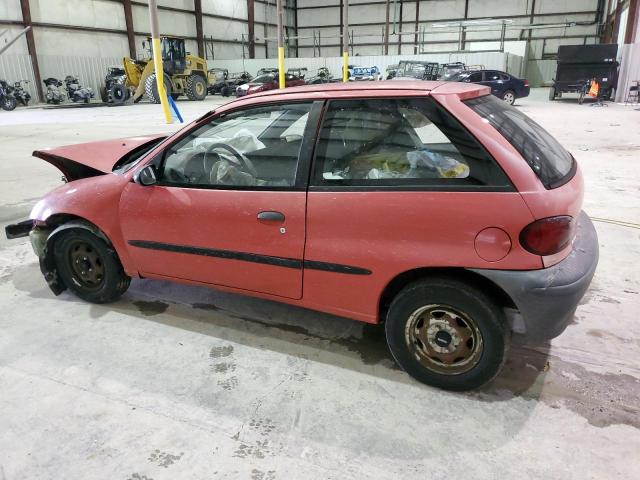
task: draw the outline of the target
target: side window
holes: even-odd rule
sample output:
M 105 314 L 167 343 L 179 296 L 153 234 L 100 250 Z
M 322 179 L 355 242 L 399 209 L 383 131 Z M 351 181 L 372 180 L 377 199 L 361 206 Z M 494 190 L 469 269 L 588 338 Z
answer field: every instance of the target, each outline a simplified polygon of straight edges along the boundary
M 482 77 L 482 72 L 473 72 L 469 77 L 469 81 L 472 82 L 480 82 L 483 80 Z
M 488 81 L 496 81 L 501 80 L 501 76 L 499 72 L 493 71 L 487 71 L 489 72 L 485 72 L 487 82 Z
M 504 74 L 500 74 L 500 80 L 506 81 L 510 80 L 510 77 L 508 75 Z
M 253 187 L 257 188 L 290 187 L 294 185 L 300 149 L 311 103 L 298 103 L 247 109 L 218 118 L 192 132 L 167 150 L 160 173 L 160 182 L 165 185 L 211 188 Z
M 427 98 L 417 99 L 406 98 L 402 99 L 382 99 L 331 101 L 325 114 L 316 150 L 313 184 L 321 186 L 408 186 L 469 187 L 474 186 L 509 187 L 510 183 L 505 174 L 479 143 L 447 112 L 432 100 Z

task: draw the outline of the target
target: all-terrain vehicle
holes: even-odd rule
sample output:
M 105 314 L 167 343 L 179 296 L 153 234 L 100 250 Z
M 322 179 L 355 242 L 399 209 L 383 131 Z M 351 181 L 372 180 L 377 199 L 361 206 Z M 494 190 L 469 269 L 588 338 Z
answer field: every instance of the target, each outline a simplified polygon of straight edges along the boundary
M 254 78 L 247 72 L 237 72 L 229 75 L 225 82 L 224 86 L 221 87 L 220 91 L 221 95 L 227 97 L 235 94 L 237 86 L 243 85 L 251 81 Z
M 313 76 L 306 80 L 306 84 L 311 85 L 317 84 L 332 83 L 336 82 L 327 67 L 320 67 Z
M 404 60 L 399 62 L 398 68 L 393 79 L 400 80 L 416 79 L 419 80 L 437 80 L 440 65 L 436 62 L 416 61 L 412 60 L 410 61 Z
M 210 81 L 216 78 L 209 75 L 206 60 L 186 52 L 184 39 L 175 37 L 162 36 L 161 40 L 163 71 L 163 81 L 165 89 L 175 100 L 185 94 L 189 100 L 196 100 L 200 101 L 205 99 Z M 158 91 L 154 66 L 151 49 L 148 49 L 149 58 L 142 60 L 136 60 L 124 57 L 123 61 L 126 78 L 125 86 L 136 88 L 133 97 L 134 102 L 138 102 L 145 94 L 151 103 L 160 103 L 160 95 Z M 148 38 L 149 46 L 152 40 Z M 143 46 L 146 50 L 146 45 L 144 41 Z
M 95 96 L 93 89 L 81 85 L 78 78 L 71 75 L 65 76 L 65 86 L 69 99 L 75 103 L 80 102 L 89 103 L 90 99 Z
M 3 110 L 10 111 L 15 109 L 17 105 L 17 100 L 9 91 L 10 88 L 7 82 L 3 80 L 0 80 L 0 106 Z
M 227 69 L 217 68 L 213 68 L 208 71 L 211 80 L 207 90 L 209 95 L 214 95 L 220 93 L 222 88 L 226 85 L 226 81 L 228 78 L 229 74 Z
M 63 82 L 53 77 L 50 77 L 43 80 L 43 82 L 47 89 L 45 96 L 46 103 L 51 104 L 59 104 L 65 101 L 66 95 L 64 91 L 59 88 L 63 86 Z
M 120 67 L 109 67 L 105 79 L 105 85 L 100 88 L 100 95 L 103 102 L 116 105 L 125 103 L 130 98 L 131 93 L 126 85 L 126 73 L 124 69 Z

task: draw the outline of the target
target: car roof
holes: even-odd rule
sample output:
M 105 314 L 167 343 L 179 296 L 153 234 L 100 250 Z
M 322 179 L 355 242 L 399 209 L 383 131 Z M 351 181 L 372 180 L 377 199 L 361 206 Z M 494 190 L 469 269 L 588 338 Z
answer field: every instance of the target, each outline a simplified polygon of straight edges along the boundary
M 340 98 L 352 98 L 364 96 L 381 97 L 387 93 L 395 95 L 417 96 L 422 93 L 454 94 L 466 98 L 470 98 L 488 93 L 490 89 L 482 85 L 456 82 L 413 80 L 395 80 L 391 81 L 351 82 L 347 83 L 341 82 L 288 87 L 282 90 L 277 89 L 238 98 L 219 107 L 214 111 L 221 112 L 239 107 L 243 105 L 267 103 L 282 100 L 300 101 L 305 100 L 322 100 Z

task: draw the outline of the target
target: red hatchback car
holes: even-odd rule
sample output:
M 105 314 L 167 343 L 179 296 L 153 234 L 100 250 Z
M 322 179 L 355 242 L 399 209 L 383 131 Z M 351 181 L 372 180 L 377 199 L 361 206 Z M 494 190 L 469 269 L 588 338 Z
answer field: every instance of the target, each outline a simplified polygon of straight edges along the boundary
M 575 159 L 554 138 L 524 114 L 491 95 L 488 87 L 458 83 L 400 82 L 316 85 L 254 95 L 221 106 L 169 137 L 146 137 L 84 144 L 33 152 L 60 169 L 68 181 L 39 200 L 27 221 L 7 227 L 8 238 L 29 235 L 46 280 L 56 295 L 67 288 L 90 303 L 115 301 L 128 287 L 131 278 L 154 278 L 209 286 L 284 302 L 371 323 L 384 323 L 390 352 L 405 371 L 424 383 L 460 391 L 482 385 L 499 373 L 512 332 L 534 343 L 559 335 L 570 321 L 594 274 L 598 258 L 597 236 L 589 217 L 581 211 L 584 181 Z
M 265 74 L 255 78 L 250 82 L 236 87 L 236 97 L 240 97 L 257 93 L 278 89 L 279 87 L 279 80 L 277 75 L 269 74 Z M 292 74 L 286 73 L 285 76 L 285 88 L 305 85 L 305 80 Z

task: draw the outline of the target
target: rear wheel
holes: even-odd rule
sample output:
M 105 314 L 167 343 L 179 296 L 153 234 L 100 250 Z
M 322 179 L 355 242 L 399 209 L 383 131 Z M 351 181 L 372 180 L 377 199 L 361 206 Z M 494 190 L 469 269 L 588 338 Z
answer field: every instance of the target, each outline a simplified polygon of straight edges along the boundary
M 145 93 L 150 102 L 157 104 L 161 103 L 160 96 L 158 91 L 156 77 L 155 73 L 148 76 L 145 82 Z M 171 83 L 166 74 L 163 77 L 163 81 L 166 92 L 170 94 L 172 90 Z
M 201 75 L 193 74 L 188 77 L 187 81 L 186 90 L 186 94 L 189 100 L 196 100 L 200 101 L 205 99 L 207 91 L 207 86 L 205 81 Z
M 221 88 L 220 92 L 223 97 L 227 97 L 230 96 L 231 91 L 229 87 L 225 86 Z
M 488 382 L 496 376 L 504 362 L 507 343 L 504 315 L 500 307 L 481 291 L 463 282 L 446 278 L 432 278 L 409 285 L 399 293 L 391 304 L 386 321 L 385 328 L 388 345 L 398 364 L 409 374 L 423 383 L 450 390 L 467 390 L 477 388 Z
M 583 104 L 584 99 L 585 95 L 585 91 L 583 90 L 581 90 L 579 94 L 578 101 L 579 104 Z
M 503 101 L 504 101 L 510 105 L 514 105 L 516 97 L 515 92 L 511 90 L 508 90 L 503 93 L 502 97 Z
M 103 103 L 107 103 L 109 101 L 109 97 L 108 90 L 105 85 L 99 88 L 100 97 Z
M 103 240 L 89 231 L 82 229 L 70 229 L 59 234 L 54 243 L 54 257 L 57 270 L 63 283 L 80 298 L 93 303 L 105 303 L 116 300 L 126 291 L 130 283 L 130 278 L 125 273 L 115 251 Z

